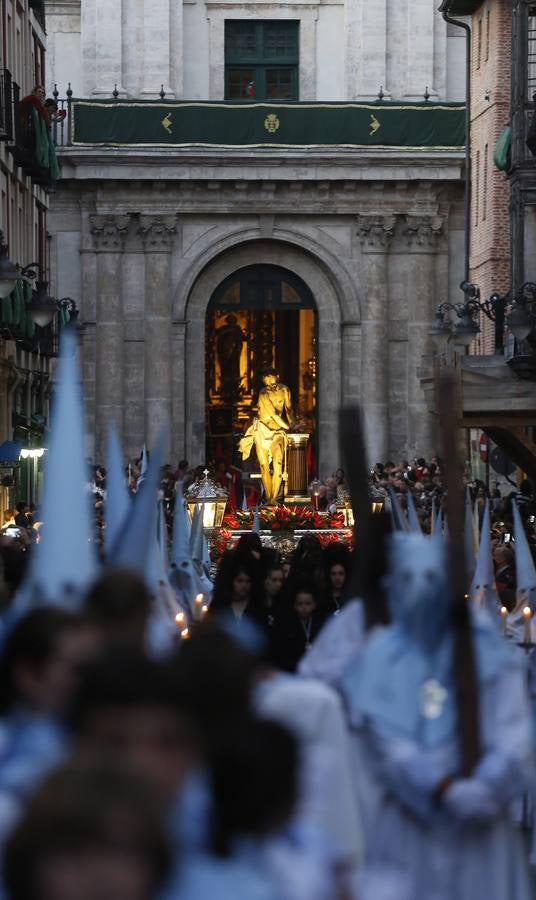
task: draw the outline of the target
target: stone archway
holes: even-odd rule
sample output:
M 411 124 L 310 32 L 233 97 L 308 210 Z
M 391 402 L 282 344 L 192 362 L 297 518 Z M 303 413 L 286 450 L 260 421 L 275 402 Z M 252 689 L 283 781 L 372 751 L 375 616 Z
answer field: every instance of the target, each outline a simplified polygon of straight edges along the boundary
M 360 330 L 357 303 L 350 322 L 345 305 L 348 301 L 334 272 L 327 269 L 324 263 L 302 248 L 276 240 L 252 240 L 219 252 L 199 272 L 186 299 L 182 322 L 175 320 L 174 333 L 175 348 L 173 356 L 176 363 L 173 376 L 173 443 L 179 453 L 182 447 L 191 462 L 202 461 L 205 448 L 205 314 L 211 296 L 224 279 L 245 266 L 264 263 L 283 267 L 295 273 L 308 287 L 314 298 L 318 315 L 318 448 L 320 473 L 327 473 L 339 464 L 337 414 L 340 404 L 356 398 L 356 376 L 360 362 Z

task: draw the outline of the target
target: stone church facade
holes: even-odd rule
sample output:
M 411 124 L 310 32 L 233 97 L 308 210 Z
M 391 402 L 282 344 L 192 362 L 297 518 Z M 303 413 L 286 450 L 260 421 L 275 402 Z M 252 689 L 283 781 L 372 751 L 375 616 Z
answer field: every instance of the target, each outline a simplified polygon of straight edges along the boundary
M 463 274 L 463 154 L 461 149 L 312 147 L 184 147 L 72 145 L 61 148 L 62 176 L 52 203 L 50 218 L 53 293 L 77 299 L 83 322 L 83 370 L 91 456 L 103 460 L 107 423 L 115 421 L 128 454 L 136 454 L 144 441 L 152 445 L 161 426 L 169 427 L 169 458 L 201 462 L 205 453 L 205 318 L 209 301 L 224 279 L 248 265 L 276 265 L 296 274 L 314 297 L 317 319 L 317 407 L 319 470 L 326 476 L 340 461 L 335 419 L 339 405 L 357 400 L 362 404 L 370 461 L 436 451 L 435 422 L 427 410 L 419 378 L 423 360 L 433 353 L 428 332 L 437 304 L 455 297 Z M 420 100 L 426 88 L 432 100 L 463 100 L 464 86 L 458 80 L 463 42 L 449 33 L 432 0 L 349 0 L 339 3 L 221 3 L 126 0 L 53 1 L 46 4 L 50 52 L 49 84 L 71 82 L 74 96 L 109 97 L 116 84 L 119 96 L 155 99 L 162 86 L 167 98 L 220 101 L 225 95 L 224 22 L 229 19 L 299 21 L 300 35 L 296 101 L 370 101 L 380 91 L 393 101 Z

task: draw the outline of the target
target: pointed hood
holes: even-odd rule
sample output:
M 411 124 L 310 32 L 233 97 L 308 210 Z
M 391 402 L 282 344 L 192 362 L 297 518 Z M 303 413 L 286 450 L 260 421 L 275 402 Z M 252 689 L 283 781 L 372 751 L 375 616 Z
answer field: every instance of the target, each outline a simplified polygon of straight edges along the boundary
M 469 593 L 470 599 L 476 606 L 486 610 L 490 615 L 497 623 L 500 610 L 500 602 L 496 587 L 490 536 L 490 515 L 489 500 L 486 500 L 481 532 L 480 544 L 475 573 L 472 580 Z
M 432 535 L 434 537 L 443 537 L 443 512 L 441 506 L 438 506 L 437 512 L 433 530 Z
M 475 572 L 476 564 L 476 556 L 478 545 L 478 537 L 475 543 L 474 523 L 473 508 L 469 488 L 466 488 L 464 527 L 464 541 L 466 561 L 467 573 L 468 579 L 472 579 Z
M 148 455 L 146 445 L 144 444 L 142 449 L 141 462 L 140 473 L 137 484 L 137 491 L 142 486 L 147 476 L 148 469 L 149 465 Z
M 175 491 L 175 500 L 173 524 L 172 555 L 172 561 L 175 565 L 179 566 L 184 559 L 190 559 L 190 547 L 191 525 L 184 503 L 183 488 L 182 481 L 177 481 Z
M 204 555 L 203 550 L 203 519 L 202 504 L 196 504 L 192 520 L 190 539 L 190 553 L 191 557 L 194 562 L 202 563 Z
M 45 464 L 43 500 L 41 506 L 43 525 L 39 544 L 35 547 L 27 581 L 23 592 L 27 598 L 38 593 L 39 601 L 77 608 L 85 591 L 97 576 L 99 567 L 95 547 L 88 484 L 89 476 L 86 465 L 85 426 L 77 360 L 75 335 L 66 328 L 62 334 L 56 393 L 52 413 L 48 454 Z
M 118 567 L 124 567 L 140 573 L 145 579 L 147 575 L 147 567 L 156 542 L 157 517 L 158 513 L 157 494 L 160 482 L 160 471 L 162 466 L 166 435 L 162 433 L 152 454 L 141 489 L 139 488 L 132 505 L 131 513 L 114 546 L 110 548 L 109 564 Z
M 260 520 L 259 509 L 258 504 L 256 504 L 253 517 L 252 532 L 255 533 L 260 534 L 261 527 L 260 524 Z
M 432 497 L 431 515 L 430 532 L 431 536 L 435 534 L 437 515 L 437 510 L 435 498 L 436 497 Z
M 536 610 L 536 569 L 516 501 L 513 498 L 512 503 L 515 543 L 516 585 L 516 606 L 508 618 L 508 633 L 518 641 L 522 641 L 524 637 L 524 625 L 523 610 L 525 606 L 529 606 L 534 614 Z
M 422 534 L 422 529 L 415 505 L 413 496 L 410 490 L 408 490 L 406 495 L 407 503 L 407 509 L 409 528 L 410 531 L 415 533 Z
M 130 512 L 131 501 L 127 486 L 124 472 L 121 448 L 115 427 L 111 425 L 108 435 L 106 483 L 107 487 L 106 506 L 106 518 L 105 541 L 107 553 L 114 546 L 122 529 L 125 525 Z
M 391 515 L 393 523 L 393 528 L 395 532 L 402 531 L 406 532 L 410 530 L 405 516 L 400 506 L 398 499 L 394 490 L 390 485 L 389 487 L 389 494 L 391 502 Z

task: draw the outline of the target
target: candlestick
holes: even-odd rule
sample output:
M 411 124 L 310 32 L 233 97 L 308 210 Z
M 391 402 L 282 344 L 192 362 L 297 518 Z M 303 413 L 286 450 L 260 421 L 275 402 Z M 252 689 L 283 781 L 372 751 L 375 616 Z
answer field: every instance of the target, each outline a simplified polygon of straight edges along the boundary
M 523 642 L 527 644 L 531 643 L 531 624 L 532 612 L 530 606 L 525 606 L 523 610 L 524 628 L 524 635 Z
M 508 611 L 506 607 L 502 605 L 500 612 L 502 623 L 502 630 L 503 634 L 506 634 L 507 626 L 507 621 Z
M 202 606 L 204 601 L 204 597 L 202 593 L 196 595 L 194 602 L 194 618 L 196 622 L 200 620 L 202 616 Z

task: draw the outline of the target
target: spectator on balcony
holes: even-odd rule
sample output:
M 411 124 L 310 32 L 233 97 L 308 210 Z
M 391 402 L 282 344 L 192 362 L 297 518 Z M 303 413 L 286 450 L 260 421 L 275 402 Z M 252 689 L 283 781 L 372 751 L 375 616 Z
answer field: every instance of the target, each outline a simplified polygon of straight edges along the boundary
M 50 114 L 45 105 L 45 101 L 46 93 L 44 87 L 40 85 L 36 85 L 30 94 L 22 98 L 20 102 L 20 110 L 23 117 L 29 116 L 32 108 L 36 109 L 39 115 L 44 119 L 48 126 L 50 126 L 51 120 Z

